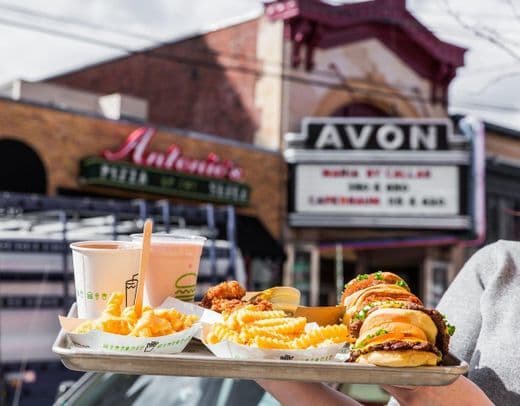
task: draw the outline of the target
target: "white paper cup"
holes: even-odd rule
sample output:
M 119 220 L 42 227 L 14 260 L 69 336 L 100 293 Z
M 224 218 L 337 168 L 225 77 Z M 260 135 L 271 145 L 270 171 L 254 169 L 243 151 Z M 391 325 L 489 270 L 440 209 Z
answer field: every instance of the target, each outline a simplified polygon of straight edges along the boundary
M 144 303 L 154 307 L 159 306 L 167 297 L 171 296 L 184 301 L 193 301 L 195 295 L 200 259 L 206 237 L 188 235 L 152 233 L 151 242 L 150 261 L 144 288 Z M 142 234 L 130 235 L 133 241 L 142 243 Z
M 111 292 L 123 292 L 125 296 L 124 306 L 130 306 L 134 304 L 138 285 L 139 264 L 141 245 L 133 242 L 115 241 L 85 241 L 70 244 L 73 256 L 73 263 L 77 305 L 78 309 L 78 317 L 91 319 L 99 317 L 106 305 Z

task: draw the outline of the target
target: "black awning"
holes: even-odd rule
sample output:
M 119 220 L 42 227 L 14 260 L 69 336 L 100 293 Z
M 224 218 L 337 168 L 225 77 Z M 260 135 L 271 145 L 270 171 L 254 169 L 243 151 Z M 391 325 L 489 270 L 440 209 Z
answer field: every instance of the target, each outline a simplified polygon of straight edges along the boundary
M 286 256 L 282 245 L 270 233 L 264 225 L 258 218 L 250 216 L 237 215 L 236 221 L 237 237 L 237 244 L 241 251 L 244 257 L 261 258 L 267 258 L 275 260 L 285 260 Z

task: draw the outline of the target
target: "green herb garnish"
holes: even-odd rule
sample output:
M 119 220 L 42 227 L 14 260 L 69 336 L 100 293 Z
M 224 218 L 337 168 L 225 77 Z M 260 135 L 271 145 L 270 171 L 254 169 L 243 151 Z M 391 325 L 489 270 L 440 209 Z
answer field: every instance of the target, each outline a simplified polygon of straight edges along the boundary
M 455 332 L 456 328 L 455 326 L 450 324 L 447 319 L 445 315 L 441 313 L 440 313 L 446 325 L 446 330 L 449 336 L 453 336 L 454 332 Z
M 396 282 L 395 285 L 405 288 L 408 288 L 408 284 L 403 280 L 400 280 Z
M 358 312 L 355 316 L 356 319 L 360 320 L 364 320 L 366 317 L 366 312 L 363 310 L 362 310 Z
M 383 329 L 378 329 L 375 334 L 375 336 L 379 336 L 385 334 L 389 333 L 388 332 L 387 330 Z
M 361 274 L 357 276 L 356 279 L 356 280 L 360 281 L 363 280 L 367 280 L 368 278 L 368 274 Z
M 447 331 L 449 335 L 449 336 L 453 336 L 454 333 L 456 329 L 454 325 L 452 325 L 448 324 L 447 327 Z
M 369 306 L 365 306 L 364 308 L 355 315 L 355 318 L 359 320 L 363 320 L 366 318 L 367 314 L 367 312 L 372 308 Z
M 375 279 L 378 280 L 384 280 L 382 271 L 377 271 L 375 274 Z
M 386 334 L 389 332 L 387 330 L 380 328 L 382 329 L 378 329 L 374 334 L 370 334 L 366 336 L 364 340 L 357 345 L 354 346 L 355 349 L 364 347 L 367 342 L 368 341 L 377 336 L 384 335 L 382 334 Z

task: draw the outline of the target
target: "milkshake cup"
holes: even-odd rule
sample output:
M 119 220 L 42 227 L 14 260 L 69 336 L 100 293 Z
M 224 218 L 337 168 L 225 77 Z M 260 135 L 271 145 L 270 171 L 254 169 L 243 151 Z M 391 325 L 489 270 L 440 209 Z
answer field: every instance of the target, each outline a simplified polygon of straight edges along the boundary
M 69 246 L 72 250 L 76 299 L 78 311 L 78 318 L 96 318 L 100 316 L 112 292 L 123 292 L 125 296 L 125 306 L 134 305 L 137 291 L 141 245 L 134 242 L 116 241 L 85 241 L 73 243 Z
M 178 234 L 165 234 L 157 233 L 152 235 L 149 267 L 146 276 L 144 288 L 144 303 L 154 307 L 160 306 L 166 298 L 171 296 L 184 301 L 194 301 L 200 259 L 205 239 L 204 237 Z M 142 243 L 142 234 L 135 234 L 130 237 L 134 242 Z

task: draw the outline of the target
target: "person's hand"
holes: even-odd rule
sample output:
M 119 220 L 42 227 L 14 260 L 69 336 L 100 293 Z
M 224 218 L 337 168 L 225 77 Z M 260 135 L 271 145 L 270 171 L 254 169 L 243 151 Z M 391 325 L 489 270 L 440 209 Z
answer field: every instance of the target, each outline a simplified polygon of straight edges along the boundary
M 320 405 L 335 406 L 362 406 L 358 402 L 322 383 L 294 381 L 280 381 L 260 379 L 255 381 L 282 404 L 286 406 L 316 406 Z
M 401 406 L 409 405 L 407 406 L 421 405 L 425 398 L 429 397 L 428 391 L 428 387 L 414 386 L 400 386 L 382 385 L 382 388 L 398 401 Z
M 447 386 L 419 386 L 415 387 L 386 385 L 382 387 L 397 400 L 401 406 L 486 406 L 493 404 L 481 389 L 471 381 L 461 375 L 455 382 Z

